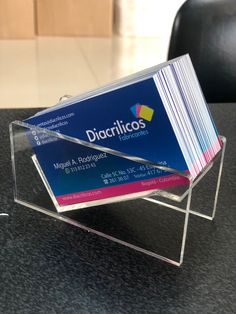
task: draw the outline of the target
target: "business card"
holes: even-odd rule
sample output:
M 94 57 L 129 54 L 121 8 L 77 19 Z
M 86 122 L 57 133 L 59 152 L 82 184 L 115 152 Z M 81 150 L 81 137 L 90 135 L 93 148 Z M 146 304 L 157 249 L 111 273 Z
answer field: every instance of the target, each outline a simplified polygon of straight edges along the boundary
M 46 131 L 33 130 L 29 138 L 35 153 L 34 161 L 41 176 L 51 195 L 55 196 L 57 207 L 98 200 L 128 195 L 186 184 L 186 179 L 175 174 L 149 166 L 153 164 L 160 165 L 164 167 L 176 169 L 180 172 L 190 173 L 193 179 L 204 169 L 220 149 L 220 144 L 217 131 L 207 108 L 188 56 L 184 56 L 162 66 L 156 73 L 153 69 L 149 72 L 120 83 L 94 92 L 89 96 L 69 100 L 64 104 L 53 107 L 25 120 L 28 124 L 42 128 Z M 59 137 L 49 132 L 56 131 Z

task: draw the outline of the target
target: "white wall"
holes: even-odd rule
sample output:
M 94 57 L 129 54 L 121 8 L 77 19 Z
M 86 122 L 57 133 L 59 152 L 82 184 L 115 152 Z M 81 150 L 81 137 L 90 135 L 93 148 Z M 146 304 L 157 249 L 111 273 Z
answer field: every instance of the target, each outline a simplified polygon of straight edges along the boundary
M 141 36 L 148 37 L 152 36 L 164 38 L 168 37 L 170 35 L 171 29 L 175 15 L 179 8 L 186 0 L 115 0 L 114 18 L 115 20 L 115 30 L 119 35 L 126 36 Z

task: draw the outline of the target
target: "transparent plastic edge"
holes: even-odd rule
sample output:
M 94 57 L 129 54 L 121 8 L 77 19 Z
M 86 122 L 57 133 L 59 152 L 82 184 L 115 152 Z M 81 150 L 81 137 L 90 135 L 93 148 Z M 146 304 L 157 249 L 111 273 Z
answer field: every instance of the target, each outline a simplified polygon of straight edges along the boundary
M 12 126 L 15 125 L 32 130 L 48 134 L 50 136 L 69 141 L 77 144 L 104 152 L 113 155 L 130 160 L 135 162 L 153 167 L 168 172 L 175 174 L 177 174 L 188 179 L 189 181 L 193 181 L 192 176 L 189 174 L 185 172 L 172 168 L 164 166 L 161 164 L 154 162 L 135 156 L 122 152 L 103 146 L 92 143 L 73 137 L 57 132 L 53 131 L 33 125 L 20 121 L 17 120 L 10 123 L 10 130 L 12 130 Z

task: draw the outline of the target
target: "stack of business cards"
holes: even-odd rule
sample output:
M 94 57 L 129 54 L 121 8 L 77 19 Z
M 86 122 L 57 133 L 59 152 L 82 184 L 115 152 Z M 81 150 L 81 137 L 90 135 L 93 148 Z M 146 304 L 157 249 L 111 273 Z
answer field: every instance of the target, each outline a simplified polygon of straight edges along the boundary
M 159 71 L 154 77 L 155 82 L 174 131 L 176 135 L 189 170 L 194 178 L 199 174 L 204 167 L 208 164 L 221 148 L 221 144 L 216 130 L 206 104 L 190 59 L 188 55 Z
M 157 189 L 178 185 L 186 184 L 186 180 L 177 175 L 148 166 L 148 162 L 154 163 L 180 171 L 190 173 L 193 179 L 204 169 L 221 148 L 221 143 L 215 126 L 201 90 L 189 56 L 185 55 L 180 57 L 79 96 L 70 98 L 57 105 L 44 110 L 25 120 L 29 124 L 50 130 L 81 140 L 77 143 L 61 139 L 53 140 L 50 135 L 34 131 L 30 139 L 35 151 L 34 162 L 55 204 L 58 211 L 75 209 L 77 204 L 85 203 L 95 204 L 108 202 L 110 198 L 118 197 L 124 199 L 133 196 L 148 193 Z

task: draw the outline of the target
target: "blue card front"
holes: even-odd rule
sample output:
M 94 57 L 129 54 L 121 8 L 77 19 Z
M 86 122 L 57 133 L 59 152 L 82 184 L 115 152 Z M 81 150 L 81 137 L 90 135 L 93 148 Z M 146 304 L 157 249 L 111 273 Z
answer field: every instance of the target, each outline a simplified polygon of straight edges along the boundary
M 188 170 L 180 148 L 153 79 L 149 78 L 140 82 L 109 91 L 100 95 L 57 109 L 25 120 L 27 123 L 51 130 L 123 153 L 183 171 Z M 156 189 L 162 185 L 160 177 L 170 175 L 158 169 L 154 170 L 133 161 L 84 146 L 63 140 L 50 141 L 48 137 L 41 134 L 33 134 L 31 139 L 38 161 L 59 204 L 64 205 L 72 204 L 81 201 L 87 201 L 99 198 L 105 198 L 124 194 Z M 169 185 L 178 184 L 176 179 L 164 181 Z

